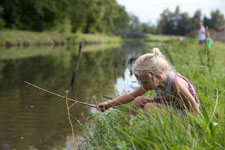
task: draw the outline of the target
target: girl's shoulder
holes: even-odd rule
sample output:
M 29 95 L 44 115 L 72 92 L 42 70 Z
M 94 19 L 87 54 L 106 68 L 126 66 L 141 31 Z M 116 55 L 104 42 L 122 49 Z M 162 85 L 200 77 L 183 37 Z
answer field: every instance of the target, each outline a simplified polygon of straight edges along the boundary
M 176 93 L 179 89 L 184 88 L 188 88 L 189 86 L 186 80 L 185 81 L 185 77 L 184 77 L 179 74 L 177 75 L 176 75 L 172 83 L 172 92 L 175 92 Z

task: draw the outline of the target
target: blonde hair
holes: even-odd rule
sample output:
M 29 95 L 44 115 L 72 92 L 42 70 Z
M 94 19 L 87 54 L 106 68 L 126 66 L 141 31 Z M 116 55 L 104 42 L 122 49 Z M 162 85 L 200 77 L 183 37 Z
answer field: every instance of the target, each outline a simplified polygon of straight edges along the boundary
M 210 33 L 209 32 L 208 27 L 206 27 L 205 35 L 208 39 L 210 37 Z
M 161 74 L 162 74 L 165 79 L 166 75 L 166 72 L 170 72 L 175 70 L 174 69 L 169 63 L 166 59 L 164 55 L 162 54 L 158 48 L 154 48 L 152 49 L 153 53 L 148 53 L 141 56 L 136 60 L 133 66 L 133 70 L 134 74 L 138 76 L 141 75 L 146 74 L 151 78 L 153 78 L 153 81 L 156 81 L 156 75 Z

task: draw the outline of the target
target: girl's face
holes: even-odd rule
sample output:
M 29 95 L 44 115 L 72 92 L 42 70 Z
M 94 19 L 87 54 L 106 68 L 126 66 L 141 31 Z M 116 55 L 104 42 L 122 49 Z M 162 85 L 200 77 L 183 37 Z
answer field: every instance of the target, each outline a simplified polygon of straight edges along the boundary
M 144 74 L 142 75 L 138 75 L 140 76 L 135 75 L 137 79 L 141 82 L 141 84 L 145 90 L 154 90 L 156 86 L 153 80 L 153 78 L 150 78 L 148 74 Z

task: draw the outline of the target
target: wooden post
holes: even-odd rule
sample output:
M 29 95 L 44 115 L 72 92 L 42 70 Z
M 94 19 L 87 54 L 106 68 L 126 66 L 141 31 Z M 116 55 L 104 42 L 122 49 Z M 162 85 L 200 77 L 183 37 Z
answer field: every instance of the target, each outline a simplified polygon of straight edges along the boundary
M 76 77 L 76 74 L 78 69 L 80 56 L 83 44 L 82 43 L 81 41 L 79 45 L 79 50 L 78 54 L 76 58 L 76 62 L 74 68 L 73 74 L 72 75 L 71 84 L 70 84 L 73 89 Z

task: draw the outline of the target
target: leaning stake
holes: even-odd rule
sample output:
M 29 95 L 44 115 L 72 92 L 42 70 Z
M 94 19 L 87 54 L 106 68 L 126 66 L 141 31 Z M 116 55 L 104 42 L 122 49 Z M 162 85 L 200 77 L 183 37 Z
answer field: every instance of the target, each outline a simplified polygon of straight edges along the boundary
M 35 85 L 30 83 L 26 81 L 24 81 L 25 83 L 31 86 L 43 91 L 49 94 L 59 97 L 63 99 L 67 98 L 66 97 L 55 93 L 47 90 Z M 80 104 L 88 106 L 97 108 L 97 106 L 92 104 L 89 104 L 84 102 L 80 102 L 80 101 L 69 98 L 68 99 L 68 100 L 76 102 Z

